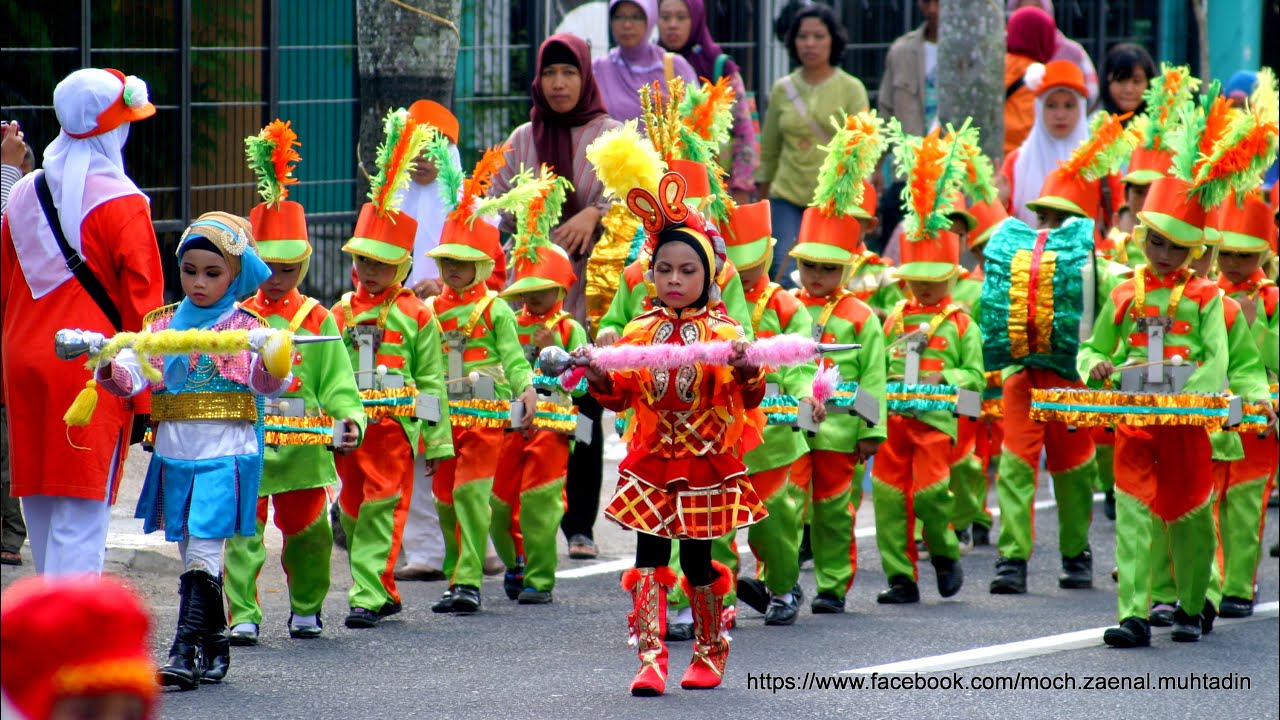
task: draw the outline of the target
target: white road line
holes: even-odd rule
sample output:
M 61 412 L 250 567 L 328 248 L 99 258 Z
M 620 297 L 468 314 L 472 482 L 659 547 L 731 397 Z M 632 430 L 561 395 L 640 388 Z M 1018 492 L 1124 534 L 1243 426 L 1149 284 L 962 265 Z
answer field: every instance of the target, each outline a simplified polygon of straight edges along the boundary
M 948 671 L 982 665 L 1051 654 L 1081 648 L 1103 646 L 1102 635 L 1106 627 L 1099 627 L 1090 629 L 916 659 L 847 670 L 843 674 L 910 674 Z M 1219 619 L 1217 627 L 1226 627 L 1238 623 L 1273 618 L 1280 614 L 1280 601 L 1259 604 L 1251 617 L 1240 619 Z
M 557 580 L 573 579 L 620 572 L 632 567 L 634 563 L 629 559 L 600 562 L 580 567 L 558 571 L 555 576 Z M 854 530 L 855 539 L 863 539 L 874 537 L 875 533 L 875 528 L 874 524 Z M 1035 503 L 1033 508 L 1040 510 L 1056 507 L 1056 500 L 1043 500 Z M 743 542 L 738 555 L 743 556 L 749 555 L 751 551 Z M 1000 517 L 1000 511 L 998 507 L 990 509 L 993 517 Z M 1100 501 L 1105 497 L 1102 493 L 1096 493 L 1093 498 L 1095 502 Z

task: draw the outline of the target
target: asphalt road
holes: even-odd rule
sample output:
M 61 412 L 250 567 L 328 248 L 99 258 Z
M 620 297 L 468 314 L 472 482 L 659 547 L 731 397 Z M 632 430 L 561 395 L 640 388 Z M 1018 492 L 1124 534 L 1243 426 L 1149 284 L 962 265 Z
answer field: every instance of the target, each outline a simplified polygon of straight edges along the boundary
M 869 501 L 860 512 L 859 570 L 845 616 L 813 616 L 805 607 L 795 627 L 766 628 L 758 613 L 742 608 L 723 687 L 709 691 L 681 691 L 677 681 L 691 653 L 690 643 L 672 643 L 670 689 L 662 699 L 630 698 L 626 688 L 638 663 L 625 642 L 628 598 L 618 587 L 619 570 L 632 549 L 632 538 L 602 520 L 598 526 L 603 555 L 597 562 L 563 560 L 560 568 L 587 574 L 559 581 L 552 606 L 519 606 L 507 600 L 496 577 L 484 583 L 484 612 L 474 616 L 433 615 L 428 608 L 444 588 L 442 583 L 402 583 L 405 611 L 369 631 L 342 628 L 350 579 L 344 552 L 334 552 L 334 585 L 325 606 L 325 636 L 313 641 L 289 640 L 284 625 L 288 612 L 282 572 L 272 556 L 263 574 L 260 588 L 267 616 L 258 648 L 234 648 L 231 673 L 223 685 L 164 695 L 160 718 L 376 719 L 413 717 L 484 718 L 747 718 L 808 717 L 1030 718 L 1085 717 L 1172 718 L 1197 717 L 1264 718 L 1280 716 L 1280 635 L 1275 602 L 1280 592 L 1277 560 L 1264 556 L 1259 573 L 1261 613 L 1249 620 L 1223 621 L 1201 643 L 1180 645 L 1159 631 L 1150 649 L 1120 651 L 1104 647 L 1099 629 L 1115 622 L 1115 591 L 1109 575 L 1114 548 L 1112 525 L 1097 508 L 1091 540 L 1095 556 L 1095 590 L 1057 589 L 1056 512 L 1043 489 L 1028 596 L 992 596 L 985 589 L 993 575 L 994 547 L 977 548 L 963 560 L 967 585 L 954 599 L 940 600 L 927 562 L 921 569 L 922 604 L 911 606 L 878 606 L 873 599 L 885 583 L 873 537 L 865 534 L 874 521 Z M 155 559 L 112 565 L 142 589 L 156 612 L 155 657 L 163 658 L 177 616 L 176 571 L 164 561 L 173 548 L 159 545 Z M 1086 688 L 1086 683 L 1159 682 L 1160 676 L 1204 681 L 1203 672 L 1234 689 L 1143 690 Z M 770 689 L 764 675 L 794 682 L 898 682 L 894 689 L 844 688 Z M 125 487 L 112 542 L 131 532 L 127 517 L 133 498 Z M 901 662 L 894 676 L 846 672 Z M 1268 511 L 1266 546 L 1276 541 L 1277 511 Z M 31 570 L 5 568 L 4 584 Z M 812 598 L 812 571 L 804 570 L 800 581 Z M 902 688 L 902 682 L 931 685 L 938 689 Z M 278 535 L 267 543 L 278 554 Z

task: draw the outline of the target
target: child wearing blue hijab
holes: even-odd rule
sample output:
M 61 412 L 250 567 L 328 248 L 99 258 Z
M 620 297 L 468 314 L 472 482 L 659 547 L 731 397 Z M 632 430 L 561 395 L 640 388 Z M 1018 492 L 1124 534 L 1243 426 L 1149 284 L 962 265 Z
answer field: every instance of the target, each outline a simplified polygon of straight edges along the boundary
M 219 682 L 229 667 L 226 613 L 223 608 L 221 569 L 224 539 L 237 535 L 254 536 L 258 487 L 263 461 L 262 396 L 277 397 L 289 383 L 268 373 L 259 354 L 248 350 L 228 355 L 170 355 L 150 360 L 164 376 L 159 383 L 144 378 L 138 356 L 128 349 L 96 372 L 100 387 L 125 398 L 151 388 L 154 453 L 136 510 L 146 532 L 164 529 L 167 540 L 178 543 L 185 571 L 180 580 L 181 600 L 177 631 L 166 665 L 159 670 L 159 683 L 190 690 L 202 682 Z M 258 256 L 248 221 L 227 213 L 215 212 L 202 215 L 183 234 L 178 250 L 183 301 L 155 310 L 144 319 L 145 330 L 249 330 L 251 347 L 261 348 L 272 332 L 260 317 L 237 306 L 236 300 L 251 295 L 272 273 Z

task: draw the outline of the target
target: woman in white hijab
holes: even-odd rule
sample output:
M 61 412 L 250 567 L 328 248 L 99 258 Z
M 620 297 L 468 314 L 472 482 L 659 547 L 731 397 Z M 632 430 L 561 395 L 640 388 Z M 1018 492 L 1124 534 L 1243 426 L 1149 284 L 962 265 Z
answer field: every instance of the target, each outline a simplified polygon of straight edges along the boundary
M 1033 227 L 1037 227 L 1035 214 L 1025 204 L 1038 198 L 1045 178 L 1089 136 L 1085 82 L 1081 69 L 1070 61 L 1056 60 L 1043 65 L 1033 64 L 1028 68 L 1025 79 L 1026 85 L 1035 92 L 1035 122 L 1030 132 L 1019 148 L 1006 156 L 1000 176 L 1001 196 L 1008 212 Z
M 0 405 L 21 420 L 10 423 L 12 496 L 21 497 L 37 573 L 65 574 L 101 571 L 111 504 L 129 442 L 134 413 L 148 413 L 145 401 L 127 402 L 98 390 L 97 412 L 86 427 L 67 427 L 61 417 L 92 375 L 82 362 L 63 362 L 55 356 L 52 338 L 64 326 L 110 334 L 141 329 L 143 316 L 163 302 L 161 264 L 147 199 L 125 172 L 122 151 L 131 123 L 155 114 L 144 81 L 111 69 L 81 69 L 68 76 L 53 90 L 54 107 L 62 131 L 44 152 L 43 171 L 26 176 L 13 186 L 0 234 L 0 333 L 3 388 Z M 52 207 L 46 213 L 40 196 Z

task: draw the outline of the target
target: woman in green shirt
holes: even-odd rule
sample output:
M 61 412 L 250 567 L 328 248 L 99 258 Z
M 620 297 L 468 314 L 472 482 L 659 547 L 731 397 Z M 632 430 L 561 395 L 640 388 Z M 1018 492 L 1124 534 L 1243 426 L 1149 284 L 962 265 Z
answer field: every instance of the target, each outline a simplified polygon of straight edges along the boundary
M 758 196 L 770 200 L 774 232 L 778 242 L 769 275 L 785 287 L 794 287 L 790 277 L 795 261 L 788 256 L 799 234 L 801 214 L 812 198 L 820 165 L 826 153 L 818 147 L 829 142 L 833 134 L 832 120 L 868 109 L 868 98 L 863 83 L 838 67 L 848 41 L 847 33 L 829 6 L 814 3 L 796 15 L 786 37 L 786 45 L 792 58 L 800 67 L 773 85 L 761 139 L 761 161 L 756 174 Z

